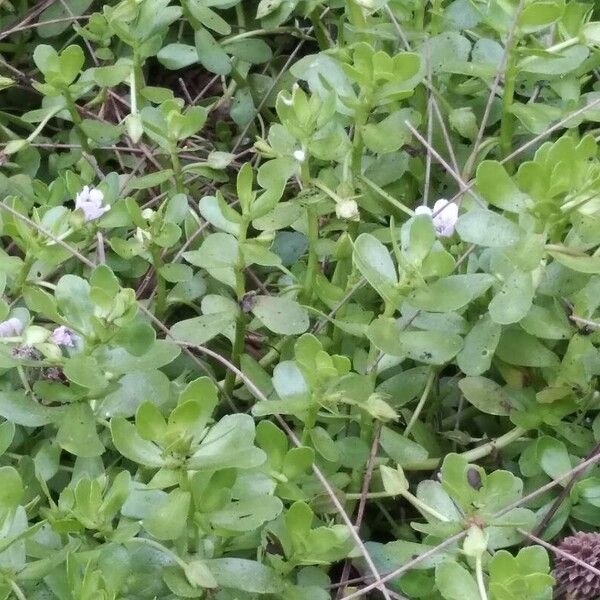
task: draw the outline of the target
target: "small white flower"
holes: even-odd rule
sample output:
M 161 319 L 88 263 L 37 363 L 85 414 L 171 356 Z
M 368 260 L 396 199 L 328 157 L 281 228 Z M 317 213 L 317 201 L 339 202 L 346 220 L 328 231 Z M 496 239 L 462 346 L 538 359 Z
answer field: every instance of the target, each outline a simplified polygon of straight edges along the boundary
M 425 214 L 431 216 L 434 227 L 438 236 L 443 237 L 449 237 L 453 235 L 458 217 L 458 205 L 445 199 L 439 199 L 435 204 L 433 209 L 423 205 L 416 208 L 415 215 Z
M 357 203 L 353 200 L 347 199 L 337 203 L 336 208 L 336 213 L 337 217 L 341 219 L 352 220 L 359 221 L 359 211 Z
M 77 336 L 73 331 L 64 326 L 59 326 L 52 331 L 51 338 L 54 343 L 59 346 L 70 347 L 74 347 Z
M 23 325 L 20 320 L 15 317 L 13 317 L 0 323 L 0 338 L 13 337 L 19 336 L 23 329 Z
M 150 232 L 139 227 L 137 227 L 133 237 L 142 245 L 144 244 L 148 241 L 152 239 L 150 238 L 152 237 Z
M 110 205 L 103 206 L 102 203 L 104 197 L 102 192 L 96 188 L 91 188 L 86 185 L 77 195 L 75 201 L 75 208 L 83 210 L 85 221 L 88 222 L 97 219 L 107 212 L 111 208 Z
M 145 208 L 147 209 L 142 210 L 141 214 L 144 219 L 148 221 L 152 221 L 153 220 L 155 216 L 155 212 L 154 210 L 150 208 Z
M 299 162 L 304 162 L 306 158 L 306 154 L 304 150 L 300 149 L 293 151 L 293 157 Z

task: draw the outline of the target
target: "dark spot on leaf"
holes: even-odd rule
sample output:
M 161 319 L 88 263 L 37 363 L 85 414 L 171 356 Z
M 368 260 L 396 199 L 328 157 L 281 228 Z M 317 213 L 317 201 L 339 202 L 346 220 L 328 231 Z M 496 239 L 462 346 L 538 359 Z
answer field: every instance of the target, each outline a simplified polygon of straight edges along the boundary
M 478 490 L 482 487 L 481 475 L 478 470 L 474 468 L 470 468 L 467 472 L 467 480 L 469 484 L 473 489 Z

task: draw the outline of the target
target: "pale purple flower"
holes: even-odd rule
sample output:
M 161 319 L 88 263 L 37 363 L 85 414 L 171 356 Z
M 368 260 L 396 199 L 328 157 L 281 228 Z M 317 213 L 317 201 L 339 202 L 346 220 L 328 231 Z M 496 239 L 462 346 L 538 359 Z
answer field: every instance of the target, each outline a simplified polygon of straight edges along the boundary
M 104 198 L 102 191 L 96 188 L 91 188 L 86 185 L 77 195 L 75 201 L 75 208 L 83 210 L 85 221 L 88 222 L 94 220 L 100 217 L 110 209 L 110 205 L 101 205 Z
M 23 325 L 20 320 L 15 317 L 13 317 L 0 323 L 0 338 L 13 337 L 19 336 L 23 329 Z
M 433 222 L 434 227 L 438 236 L 443 237 L 449 237 L 453 235 L 458 217 L 458 205 L 445 199 L 439 199 L 432 209 L 424 205 L 417 207 L 415 211 L 415 215 L 425 214 L 431 217 Z
M 66 383 L 66 378 L 62 369 L 58 367 L 51 367 L 41 372 L 43 376 L 47 380 L 60 383 Z
M 42 358 L 43 354 L 31 345 L 24 345 L 16 347 L 12 350 L 12 355 L 13 357 L 21 359 L 38 360 Z
M 71 330 L 64 326 L 59 326 L 52 331 L 51 338 L 54 343 L 59 346 L 70 347 L 74 347 L 77 335 Z

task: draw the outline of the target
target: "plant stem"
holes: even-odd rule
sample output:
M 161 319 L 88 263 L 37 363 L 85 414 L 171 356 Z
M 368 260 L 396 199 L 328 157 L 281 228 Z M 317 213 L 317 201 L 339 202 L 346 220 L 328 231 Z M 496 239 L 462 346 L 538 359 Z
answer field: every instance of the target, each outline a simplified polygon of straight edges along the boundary
M 236 294 L 238 302 L 241 302 L 246 292 L 244 271 L 245 267 L 245 263 L 243 253 L 243 246 L 247 236 L 248 222 L 244 216 L 240 225 L 240 231 L 238 237 L 238 263 L 236 271 Z M 241 356 L 244 350 L 246 330 L 246 319 L 241 309 L 236 319 L 235 330 L 235 335 L 232 350 L 231 362 L 236 366 L 239 366 Z M 227 396 L 231 396 L 236 380 L 236 373 L 231 369 L 227 371 L 224 383 L 224 392 Z
M 512 151 L 513 121 L 514 118 L 511 109 L 514 100 L 515 84 L 517 71 L 512 53 L 512 47 L 508 51 L 508 56 L 505 71 L 505 80 L 504 91 L 502 101 L 502 114 L 500 128 L 500 147 L 504 156 L 510 155 Z
M 362 465 L 352 469 L 350 488 L 353 492 L 346 495 L 347 500 L 360 500 L 363 490 L 365 471 Z M 373 425 L 373 421 L 365 415 L 362 415 L 360 422 L 360 437 L 368 446 L 373 447 L 374 439 L 374 433 L 377 437 L 375 453 L 379 442 L 379 434 Z M 349 513 L 354 513 L 356 501 L 348 506 Z M 367 464 L 367 469 L 371 463 L 371 473 L 373 468 L 372 463 L 376 455 L 373 455 Z M 369 498 L 369 493 L 367 492 L 366 497 Z
M 440 31 L 441 20 L 442 6 L 442 0 L 432 0 L 431 17 L 430 27 L 431 35 L 436 36 Z
M 184 184 L 184 180 L 182 167 L 179 159 L 177 146 L 171 149 L 170 156 L 172 166 L 174 173 L 176 188 L 177 193 L 184 193 L 185 188 Z
M 408 491 L 403 491 L 402 496 L 422 512 L 426 513 L 442 522 L 450 522 L 449 518 L 443 515 L 425 503 Z
M 476 577 L 480 598 L 482 600 L 488 600 L 484 582 L 483 578 L 483 574 L 482 561 L 481 555 L 477 555 L 475 561 L 475 565 Z
M 13 295 L 20 295 L 23 287 L 27 281 L 27 277 L 35 260 L 35 256 L 31 255 L 31 253 L 27 252 L 24 258 L 23 263 L 19 272 L 18 278 L 13 286 L 12 291 Z
M 137 114 L 143 103 L 143 99 L 141 95 L 141 91 L 145 86 L 143 70 L 140 59 L 136 51 L 134 49 L 133 58 L 132 79 L 130 80 L 132 89 L 131 90 L 131 110 L 132 114 Z
M 370 98 L 363 94 L 359 99 L 359 106 L 356 110 L 355 117 L 355 123 L 353 133 L 351 166 L 353 174 L 358 178 L 361 174 L 362 160 L 364 145 L 362 134 L 362 128 L 367 122 L 370 105 Z
M 330 46 L 329 39 L 328 41 L 327 31 L 320 18 L 320 12 L 316 7 L 310 14 L 310 19 L 313 26 L 313 31 L 320 49 L 322 51 L 328 50 Z
M 241 311 L 236 320 L 234 341 L 232 349 L 232 363 L 238 366 L 244 349 L 245 335 L 245 329 L 246 325 L 245 318 Z M 231 396 L 235 383 L 236 377 L 235 372 L 228 370 L 224 383 L 224 390 L 227 395 Z
M 348 19 L 356 31 L 357 40 L 363 39 L 364 33 L 360 30 L 366 28 L 366 19 L 362 7 L 353 0 L 346 0 L 346 10 L 348 14 Z
M 412 415 L 406 427 L 404 432 L 404 436 L 407 437 L 417 421 L 428 398 L 435 379 L 436 374 L 434 369 L 432 368 L 426 383 L 424 390 L 415 410 Z
M 261 28 L 242 32 L 222 39 L 220 43 L 224 45 L 244 39 L 266 35 L 272 35 L 282 33 L 292 33 L 301 31 L 297 27 L 291 26 L 283 26 L 269 29 L 265 28 Z M 311 39 L 305 36 L 303 36 L 307 39 Z
M 87 136 L 81 127 L 82 119 L 78 111 L 74 101 L 68 89 L 63 92 L 69 112 L 73 121 L 74 127 L 77 132 L 83 150 L 89 153 L 91 150 L 88 141 Z
M 55 107 L 43 118 L 37 126 L 26 139 L 26 142 L 31 143 L 41 132 L 49 121 L 57 114 L 62 110 L 62 107 Z
M 577 36 L 568 39 L 564 41 L 553 45 L 549 47 L 544 50 L 545 52 L 554 54 L 568 48 L 581 42 L 580 38 Z M 527 65 L 532 63 L 537 57 L 537 55 L 533 55 L 523 58 L 518 64 L 518 69 L 520 69 Z
M 402 211 L 410 217 L 414 216 L 414 211 L 406 206 L 401 202 L 392 196 L 384 190 L 374 182 L 365 176 L 361 174 L 360 178 L 365 184 L 395 207 Z
M 494 440 L 487 442 L 482 445 L 460 454 L 464 458 L 469 462 L 481 459 L 495 451 L 507 446 L 519 439 L 527 430 L 520 427 L 515 427 L 505 434 Z M 443 458 L 431 458 L 417 463 L 407 464 L 403 464 L 402 468 L 406 471 L 435 470 L 440 464 Z
M 424 29 L 424 25 L 425 7 L 427 3 L 427 0 L 420 0 L 417 2 L 417 6 L 414 13 L 414 27 L 415 31 L 421 31 Z
M 309 204 L 306 208 L 307 212 L 308 228 L 308 258 L 306 271 L 301 295 L 302 299 L 305 303 L 309 303 L 312 298 L 317 271 L 318 259 L 317 251 L 318 235 L 318 216 L 315 206 Z
M 156 314 L 159 318 L 164 314 L 166 307 L 166 284 L 164 279 L 160 273 L 160 270 L 163 265 L 160 248 L 156 247 L 153 247 L 151 252 L 153 259 L 153 263 L 155 271 L 156 283 Z
M 377 499 L 397 497 L 399 495 L 403 497 L 414 506 L 421 511 L 428 514 L 442 522 L 449 522 L 449 519 L 425 503 L 408 491 L 404 491 L 399 494 L 390 493 L 385 491 L 379 492 L 371 492 L 366 495 L 367 499 Z M 361 499 L 362 493 L 347 493 L 345 495 L 346 499 L 351 500 Z
M 18 585 L 14 580 L 9 580 L 9 584 L 15 596 L 18 600 L 27 600 L 26 596 Z
M 132 69 L 130 76 L 130 114 L 134 115 L 138 115 L 138 110 L 137 105 L 138 107 L 137 96 L 137 84 L 135 70 L 136 69 Z

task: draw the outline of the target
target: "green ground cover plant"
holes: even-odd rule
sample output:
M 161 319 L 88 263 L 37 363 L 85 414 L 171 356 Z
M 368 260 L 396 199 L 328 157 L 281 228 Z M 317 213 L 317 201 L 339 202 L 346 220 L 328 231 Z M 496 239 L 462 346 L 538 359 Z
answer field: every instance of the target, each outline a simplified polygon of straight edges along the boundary
M 63 600 L 285 599 L 372 598 L 421 600 L 592 600 L 600 596 L 600 178 L 600 11 L 591 0 L 102 0 L 4 0 L 0 13 L 0 599 Z

